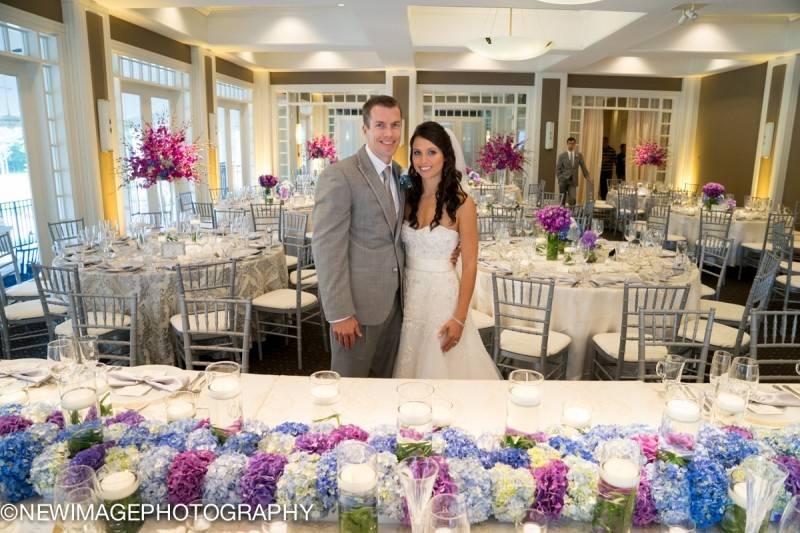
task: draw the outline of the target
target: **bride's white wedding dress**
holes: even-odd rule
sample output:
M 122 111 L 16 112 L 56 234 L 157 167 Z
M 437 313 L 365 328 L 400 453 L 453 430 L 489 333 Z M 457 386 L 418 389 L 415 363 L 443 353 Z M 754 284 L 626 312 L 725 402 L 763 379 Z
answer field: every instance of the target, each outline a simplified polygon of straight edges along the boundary
M 427 227 L 416 230 L 404 221 L 401 234 L 405 249 L 404 309 L 401 337 L 394 373 L 394 378 L 441 379 L 501 379 L 491 357 L 484 347 L 477 329 L 468 317 L 459 343 L 445 354 L 441 349 L 441 340 L 436 333 L 452 317 L 457 305 L 459 289 L 459 279 L 450 261 L 450 257 L 459 240 L 458 232 L 440 225 L 431 230 Z

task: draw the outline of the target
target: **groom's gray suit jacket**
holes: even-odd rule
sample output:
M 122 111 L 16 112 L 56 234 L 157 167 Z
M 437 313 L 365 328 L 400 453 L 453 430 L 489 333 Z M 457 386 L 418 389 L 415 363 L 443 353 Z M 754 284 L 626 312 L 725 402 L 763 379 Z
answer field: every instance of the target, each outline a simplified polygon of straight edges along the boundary
M 404 262 L 404 253 L 400 239 L 404 205 L 404 195 L 396 182 L 399 199 L 399 213 L 393 217 L 394 206 L 363 145 L 357 153 L 327 168 L 320 177 L 316 189 L 312 245 L 321 298 L 326 318 L 335 321 L 354 315 L 362 325 L 375 325 L 383 323 L 387 318 L 395 301 L 395 295 L 401 287 Z M 393 162 L 394 180 L 399 176 L 399 166 Z

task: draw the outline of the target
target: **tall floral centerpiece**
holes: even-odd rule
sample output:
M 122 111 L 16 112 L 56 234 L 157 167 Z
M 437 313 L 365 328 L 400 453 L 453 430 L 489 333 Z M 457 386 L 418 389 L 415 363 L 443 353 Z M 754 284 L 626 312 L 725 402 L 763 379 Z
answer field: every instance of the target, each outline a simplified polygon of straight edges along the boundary
M 258 176 L 259 184 L 264 190 L 265 203 L 269 204 L 273 203 L 273 199 L 272 195 L 273 189 L 278 183 L 278 177 L 268 174 Z
M 508 170 L 514 172 L 521 171 L 525 162 L 524 141 L 516 142 L 513 135 L 497 135 L 489 139 L 481 149 L 476 164 L 486 173 L 495 173 L 496 179 L 499 185 L 500 201 L 504 204 L 505 196 L 505 188 Z
M 308 156 L 316 168 L 314 169 L 314 173 L 317 177 L 324 167 L 326 161 L 331 164 L 336 162 L 338 158 L 333 139 L 325 135 L 315 136 L 311 139 L 307 141 L 306 145 Z
M 551 205 L 545 207 L 538 211 L 537 218 L 539 222 L 547 233 L 547 249 L 546 256 L 547 260 L 557 260 L 560 236 L 561 233 L 569 230 L 571 223 L 571 214 L 570 210 L 561 206 Z
M 132 146 L 125 147 L 128 154 L 120 160 L 121 172 L 123 176 L 123 185 L 134 183 L 141 188 L 148 189 L 154 185 L 159 184 L 159 194 L 162 213 L 171 212 L 165 204 L 167 197 L 173 197 L 164 189 L 170 187 L 173 182 L 180 180 L 195 182 L 200 181 L 199 164 L 199 145 L 187 139 L 187 125 L 169 127 L 164 121 L 156 124 L 147 123 L 143 126 L 134 130 Z
M 723 205 L 725 201 L 725 188 L 721 183 L 711 182 L 704 185 L 702 189 L 703 195 L 703 203 L 706 208 L 709 209 L 716 205 Z
M 661 168 L 666 164 L 667 154 L 666 149 L 657 143 L 652 142 L 639 145 L 634 148 L 634 164 L 638 166 L 655 166 Z

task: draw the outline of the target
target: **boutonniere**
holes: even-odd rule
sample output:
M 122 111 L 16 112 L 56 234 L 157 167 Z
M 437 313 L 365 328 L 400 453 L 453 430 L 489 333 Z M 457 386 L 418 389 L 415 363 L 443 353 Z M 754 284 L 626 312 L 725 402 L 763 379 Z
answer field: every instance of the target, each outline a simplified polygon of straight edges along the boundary
M 398 181 L 399 189 L 404 190 L 410 188 L 412 184 L 410 176 L 407 174 L 403 174 L 399 177 Z

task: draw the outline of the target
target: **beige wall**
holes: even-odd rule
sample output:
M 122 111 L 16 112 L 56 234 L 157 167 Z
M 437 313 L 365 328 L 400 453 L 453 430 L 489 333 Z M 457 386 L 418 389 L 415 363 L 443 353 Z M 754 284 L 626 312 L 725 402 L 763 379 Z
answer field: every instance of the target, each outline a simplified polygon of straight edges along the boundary
M 700 184 L 712 181 L 723 183 L 728 192 L 735 194 L 738 202 L 742 203 L 745 195 L 750 195 L 757 147 L 759 126 L 767 69 L 767 63 L 709 76 L 702 79 L 698 111 L 698 116 L 694 155 L 697 179 Z

